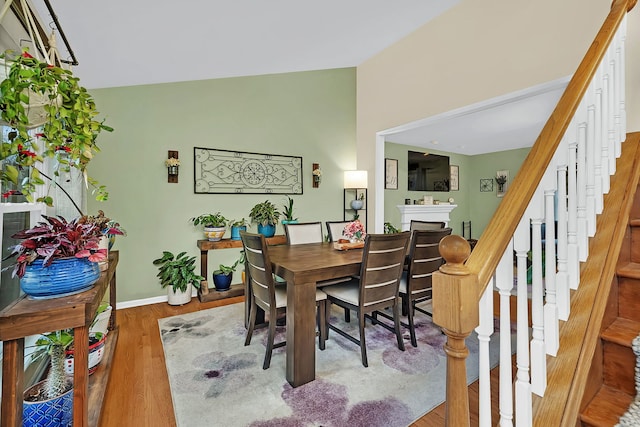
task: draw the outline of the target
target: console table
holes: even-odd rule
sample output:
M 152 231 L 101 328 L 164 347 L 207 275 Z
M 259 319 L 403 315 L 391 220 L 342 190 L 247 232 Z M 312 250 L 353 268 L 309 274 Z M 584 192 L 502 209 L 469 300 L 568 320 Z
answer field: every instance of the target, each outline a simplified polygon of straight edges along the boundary
M 24 296 L 0 312 L 0 338 L 3 342 L 2 385 L 2 401 L 0 412 L 3 427 L 22 427 L 24 379 L 24 337 L 62 329 L 74 328 L 74 343 L 88 343 L 84 346 L 75 344 L 74 367 L 74 396 L 73 425 L 77 427 L 98 426 L 104 395 L 110 372 L 111 362 L 118 336 L 116 320 L 116 269 L 119 258 L 119 251 L 110 251 L 109 256 L 109 265 L 92 288 L 84 292 L 70 296 L 43 300 L 32 300 Z M 98 369 L 89 379 L 88 372 L 88 359 L 89 327 L 108 287 L 112 309 L 104 357 Z
M 242 248 L 242 240 L 221 239 L 217 241 L 201 240 L 197 240 L 197 245 L 200 250 L 201 256 L 201 276 L 206 279 L 198 291 L 198 297 L 201 302 L 212 301 L 244 295 L 245 291 L 243 283 L 232 284 L 229 290 L 221 292 L 215 291 L 215 288 L 208 289 L 208 251 L 218 249 Z M 268 245 L 274 245 L 287 244 L 286 236 L 282 235 L 277 235 L 266 239 Z

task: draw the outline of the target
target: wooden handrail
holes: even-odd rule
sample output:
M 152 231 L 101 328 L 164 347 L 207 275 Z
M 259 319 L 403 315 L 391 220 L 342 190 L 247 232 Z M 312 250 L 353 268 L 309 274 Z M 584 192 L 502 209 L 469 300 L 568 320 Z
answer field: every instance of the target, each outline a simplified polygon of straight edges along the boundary
M 479 296 L 483 294 L 511 238 L 558 146 L 580 102 L 619 26 L 624 16 L 635 4 L 637 0 L 614 0 L 611 10 L 544 127 L 514 180 L 488 225 L 485 229 L 466 264 L 469 271 L 478 276 Z

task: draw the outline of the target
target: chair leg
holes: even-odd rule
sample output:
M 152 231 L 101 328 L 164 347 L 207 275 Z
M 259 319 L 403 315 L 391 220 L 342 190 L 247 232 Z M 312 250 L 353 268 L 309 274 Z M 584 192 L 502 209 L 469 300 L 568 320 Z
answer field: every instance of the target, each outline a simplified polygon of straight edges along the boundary
M 350 309 L 345 307 L 344 308 L 344 316 L 345 322 L 349 323 L 350 321 Z
M 393 307 L 393 311 L 395 331 L 397 339 L 398 344 L 398 348 L 403 351 L 405 351 L 404 343 L 403 340 L 400 328 L 400 309 L 399 305 L 396 300 L 396 304 Z
M 325 341 L 328 340 L 329 336 L 329 324 L 331 309 L 331 302 L 328 298 L 326 301 L 325 308 L 325 329 L 324 327 L 325 333 L 325 338 L 324 336 Z
M 408 295 L 403 294 L 401 295 L 402 303 L 402 313 L 401 311 L 402 316 L 407 316 L 409 310 L 410 304 L 409 300 Z
M 268 334 L 267 341 L 267 347 L 264 361 L 263 366 L 263 370 L 269 369 L 271 357 L 274 346 L 274 341 L 276 329 L 276 312 L 272 308 L 270 317 Z
M 409 328 L 411 340 L 411 343 L 413 347 L 417 347 L 417 341 L 415 332 L 414 319 L 415 312 L 413 309 L 413 302 L 410 302 L 409 307 L 407 314 Z
M 364 367 L 368 367 L 368 362 L 366 349 L 365 334 L 364 327 L 365 329 L 365 317 L 363 312 L 359 312 L 359 327 L 360 339 L 361 357 L 362 363 Z
M 247 333 L 244 346 L 249 346 L 255 326 L 257 307 L 256 303 L 252 301 L 251 305 L 250 310 Z
M 326 314 L 326 300 L 321 300 L 318 304 L 317 315 L 317 319 L 319 334 L 319 346 L 320 350 L 325 350 L 325 341 L 327 333 L 326 331 L 327 327 Z

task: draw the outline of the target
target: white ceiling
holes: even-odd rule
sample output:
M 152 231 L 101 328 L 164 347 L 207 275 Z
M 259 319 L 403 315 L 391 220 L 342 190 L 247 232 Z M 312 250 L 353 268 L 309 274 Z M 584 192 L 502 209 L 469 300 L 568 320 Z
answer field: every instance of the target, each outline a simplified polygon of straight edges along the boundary
M 357 66 L 462 0 L 325 0 L 321 2 L 306 2 L 298 0 L 183 0 L 178 2 L 165 0 L 65 0 L 51 3 L 79 63 L 74 72 L 88 89 L 337 68 Z M 386 139 L 394 142 L 465 154 L 477 154 L 531 146 L 560 95 L 556 88 L 547 88 L 542 93 L 537 87 L 526 93 L 515 94 L 434 117 L 396 129 Z M 31 0 L 47 28 L 51 19 L 42 0 Z M 57 41 L 62 59 L 69 57 L 62 42 Z

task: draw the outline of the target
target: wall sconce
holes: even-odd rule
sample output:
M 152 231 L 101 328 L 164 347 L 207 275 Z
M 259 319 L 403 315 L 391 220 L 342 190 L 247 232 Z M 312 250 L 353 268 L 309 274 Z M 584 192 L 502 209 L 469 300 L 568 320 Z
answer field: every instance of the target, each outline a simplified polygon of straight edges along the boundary
M 168 159 L 164 161 L 167 168 L 168 174 L 168 183 L 178 183 L 178 177 L 179 171 L 180 161 L 178 157 L 178 151 L 168 150 Z
M 319 185 L 321 181 L 322 172 L 318 163 L 313 163 L 312 166 L 313 181 L 312 182 L 313 184 L 313 188 L 319 188 Z
M 344 171 L 344 188 L 361 189 L 366 189 L 368 185 L 368 180 L 367 171 L 362 171 L 357 170 L 353 171 Z

